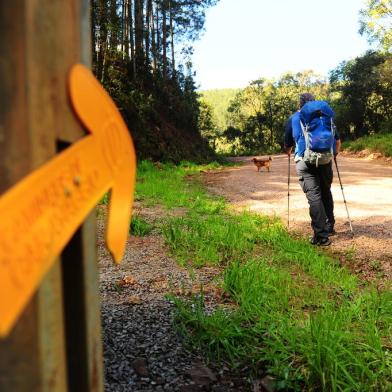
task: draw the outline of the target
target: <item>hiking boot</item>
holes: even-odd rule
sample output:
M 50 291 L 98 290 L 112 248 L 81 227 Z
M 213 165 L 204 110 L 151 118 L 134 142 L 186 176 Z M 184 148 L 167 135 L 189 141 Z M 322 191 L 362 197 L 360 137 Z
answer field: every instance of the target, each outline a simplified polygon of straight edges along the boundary
M 332 225 L 329 223 L 327 223 L 326 227 L 326 231 L 329 237 L 330 236 L 336 235 L 336 231 L 334 229 L 333 225 Z
M 328 246 L 331 244 L 331 240 L 327 237 L 318 237 L 314 236 L 310 239 L 310 243 L 313 245 L 320 246 Z

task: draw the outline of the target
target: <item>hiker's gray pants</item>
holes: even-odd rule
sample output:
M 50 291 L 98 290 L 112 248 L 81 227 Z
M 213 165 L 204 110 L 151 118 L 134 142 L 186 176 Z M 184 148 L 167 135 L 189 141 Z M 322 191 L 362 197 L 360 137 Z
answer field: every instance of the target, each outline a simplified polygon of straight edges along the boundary
M 331 192 L 331 186 L 333 178 L 332 162 L 325 165 L 320 165 L 317 167 L 299 160 L 296 164 L 296 168 L 299 178 L 299 182 L 307 198 L 309 205 L 309 209 L 314 236 L 319 238 L 328 237 L 328 230 L 333 228 L 335 222 L 334 215 L 334 204 Z

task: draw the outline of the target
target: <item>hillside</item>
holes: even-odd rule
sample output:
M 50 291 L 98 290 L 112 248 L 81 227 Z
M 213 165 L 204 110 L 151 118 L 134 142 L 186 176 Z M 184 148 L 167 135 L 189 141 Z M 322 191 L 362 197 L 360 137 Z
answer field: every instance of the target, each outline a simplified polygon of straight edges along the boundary
M 212 106 L 214 112 L 218 127 L 224 130 L 227 126 L 226 113 L 229 106 L 230 102 L 241 89 L 239 88 L 228 88 L 226 89 L 217 89 L 201 91 L 200 93 L 203 99 Z

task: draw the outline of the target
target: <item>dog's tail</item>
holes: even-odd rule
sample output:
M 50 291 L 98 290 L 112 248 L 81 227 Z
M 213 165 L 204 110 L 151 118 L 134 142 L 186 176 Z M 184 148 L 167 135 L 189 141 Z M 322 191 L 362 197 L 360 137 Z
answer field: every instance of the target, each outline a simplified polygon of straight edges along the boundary
M 272 159 L 270 155 L 269 157 L 269 161 L 272 161 Z

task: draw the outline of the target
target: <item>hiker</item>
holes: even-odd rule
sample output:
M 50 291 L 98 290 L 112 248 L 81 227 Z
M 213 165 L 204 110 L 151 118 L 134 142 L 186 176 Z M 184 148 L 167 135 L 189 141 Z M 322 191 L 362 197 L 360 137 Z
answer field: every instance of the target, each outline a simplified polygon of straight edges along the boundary
M 333 111 L 325 101 L 316 101 L 314 96 L 310 93 L 304 93 L 300 95 L 299 105 L 300 109 L 290 117 L 286 124 L 284 142 L 285 150 L 290 159 L 292 149 L 295 145 L 294 158 L 300 185 L 308 200 L 313 236 L 310 241 L 313 245 L 326 246 L 331 243 L 329 236 L 336 234 L 334 227 L 335 222 L 334 213 L 334 205 L 331 188 L 333 178 L 332 159 L 339 153 L 341 143 L 340 138 L 333 123 Z

